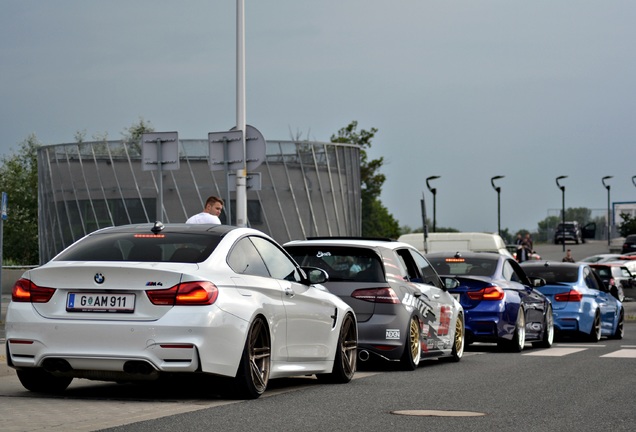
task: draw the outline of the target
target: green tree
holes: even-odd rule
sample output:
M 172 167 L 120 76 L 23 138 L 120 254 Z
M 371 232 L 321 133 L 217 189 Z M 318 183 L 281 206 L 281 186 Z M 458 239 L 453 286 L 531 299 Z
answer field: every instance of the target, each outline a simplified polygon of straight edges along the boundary
M 331 142 L 357 144 L 360 148 L 361 199 L 362 219 L 362 237 L 382 237 L 397 238 L 400 234 L 400 228 L 398 222 L 381 202 L 379 198 L 386 178 L 380 171 L 384 161 L 382 157 L 377 159 L 369 160 L 367 151 L 371 146 L 371 141 L 378 129 L 372 128 L 368 131 L 363 129 L 357 132 L 358 122 L 353 121 L 347 126 L 339 130 L 337 135 L 332 135 Z
M 631 217 L 631 215 L 625 213 L 621 213 L 620 216 L 623 221 L 619 226 L 619 231 L 621 236 L 625 237 L 631 234 L 636 234 L 636 218 Z
M 154 129 L 149 121 L 147 121 L 140 117 L 139 121 L 135 123 L 126 129 L 122 134 L 122 140 L 130 145 L 131 152 L 140 155 L 142 154 L 141 138 L 144 133 L 149 133 L 154 132 Z
M 8 218 L 3 223 L 3 263 L 14 265 L 35 265 L 39 263 L 38 224 L 38 186 L 37 151 L 41 144 L 33 133 L 21 143 L 19 151 L 0 158 L 0 189 L 8 194 Z

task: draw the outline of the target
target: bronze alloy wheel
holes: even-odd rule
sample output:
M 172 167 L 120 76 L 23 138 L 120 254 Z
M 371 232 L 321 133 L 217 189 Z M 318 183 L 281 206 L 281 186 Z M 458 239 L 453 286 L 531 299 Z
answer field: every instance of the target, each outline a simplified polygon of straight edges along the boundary
M 269 380 L 271 353 L 271 349 L 268 331 L 262 319 L 258 319 L 254 323 L 251 329 L 248 337 L 249 343 L 249 355 L 250 373 L 252 381 L 256 391 L 261 395 L 265 390 Z
M 357 326 L 354 318 L 352 314 L 348 313 L 344 318 L 341 327 L 332 370 L 331 373 L 316 374 L 316 376 L 319 381 L 326 383 L 348 383 L 353 377 L 357 368 Z
M 357 362 L 357 327 L 355 321 L 351 315 L 347 315 L 343 323 L 339 347 L 343 373 L 346 377 L 348 382 L 352 378 L 356 370 Z
M 234 380 L 235 384 L 230 391 L 230 393 L 240 398 L 255 399 L 261 396 L 266 389 L 269 380 L 271 356 L 271 344 L 269 332 L 265 319 L 262 317 L 257 317 L 251 325 L 248 332 L 237 374 Z

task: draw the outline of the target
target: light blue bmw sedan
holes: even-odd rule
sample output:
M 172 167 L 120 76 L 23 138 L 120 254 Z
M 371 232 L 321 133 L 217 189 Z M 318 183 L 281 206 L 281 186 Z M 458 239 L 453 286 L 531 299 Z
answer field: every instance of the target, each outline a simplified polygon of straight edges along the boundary
M 541 278 L 545 280 L 545 285 L 536 288 L 549 298 L 552 303 L 555 329 L 560 335 L 567 334 L 582 334 L 587 339 L 593 342 L 597 342 L 603 337 L 622 339 L 624 332 L 624 309 L 621 302 L 611 294 L 609 290 L 595 272 L 586 263 L 568 263 L 553 261 L 528 261 L 520 265 L 528 276 Z

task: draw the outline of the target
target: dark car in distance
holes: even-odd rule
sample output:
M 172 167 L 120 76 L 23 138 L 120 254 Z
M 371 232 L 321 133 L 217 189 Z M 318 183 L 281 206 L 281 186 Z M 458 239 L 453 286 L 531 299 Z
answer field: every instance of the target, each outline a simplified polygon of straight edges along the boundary
M 593 222 L 581 227 L 578 221 L 565 221 L 565 223 L 559 223 L 555 231 L 554 240 L 554 244 L 564 243 L 567 241 L 571 241 L 576 244 L 585 243 L 585 239 L 594 238 L 596 231 L 596 224 Z
M 624 254 L 630 253 L 632 252 L 636 252 L 636 234 L 629 234 L 625 239 L 624 244 L 623 244 L 621 253 Z

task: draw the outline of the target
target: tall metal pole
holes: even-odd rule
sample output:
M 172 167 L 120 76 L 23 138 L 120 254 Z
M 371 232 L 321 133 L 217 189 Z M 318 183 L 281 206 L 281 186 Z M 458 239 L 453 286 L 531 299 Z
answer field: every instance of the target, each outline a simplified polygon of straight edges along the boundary
M 612 226 L 610 219 L 611 215 L 610 204 L 610 185 L 605 183 L 606 180 L 613 178 L 613 176 L 606 176 L 602 178 L 602 182 L 603 186 L 607 189 L 607 240 L 608 246 L 610 245 L 611 229 L 611 224 Z
M 567 178 L 567 176 L 560 176 L 556 178 L 556 182 L 557 186 L 561 189 L 562 193 L 562 221 L 563 237 L 563 242 L 562 240 L 563 249 L 562 249 L 565 253 L 565 186 L 563 186 L 559 184 L 559 180 Z
M 432 180 L 440 178 L 440 176 L 431 176 L 426 179 L 426 183 L 427 187 L 429 190 L 433 195 L 433 232 L 436 232 L 436 197 L 437 189 L 430 186 L 429 181 Z
M 3 252 L 3 228 L 4 222 L 8 217 L 8 194 L 5 192 L 1 192 L 1 203 L 0 226 L 0 322 L 3 322 L 2 317 L 2 274 Z
M 247 208 L 246 185 L 247 172 L 246 159 L 246 120 L 245 97 L 245 35 L 244 0 L 237 0 L 237 45 L 236 49 L 237 53 L 236 63 L 237 83 L 237 96 L 236 129 L 242 131 L 242 153 L 243 167 L 237 170 L 236 177 L 236 225 L 240 227 L 247 227 Z
M 157 156 L 157 165 L 158 187 L 158 197 L 156 205 L 156 221 L 163 221 L 163 165 L 162 144 L 162 140 L 157 138 L 156 142 Z
M 504 178 L 506 176 L 495 176 L 491 178 L 491 184 L 493 188 L 497 193 L 497 205 L 498 225 L 497 223 L 498 228 L 497 231 L 499 235 L 501 235 L 500 210 L 500 197 L 501 187 L 499 187 L 495 186 L 494 181 L 500 179 Z

